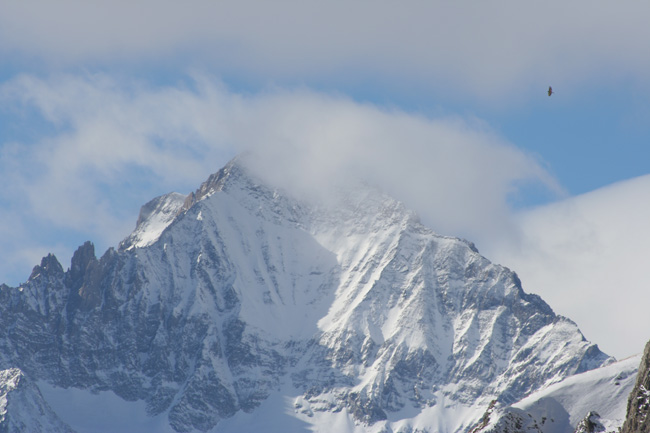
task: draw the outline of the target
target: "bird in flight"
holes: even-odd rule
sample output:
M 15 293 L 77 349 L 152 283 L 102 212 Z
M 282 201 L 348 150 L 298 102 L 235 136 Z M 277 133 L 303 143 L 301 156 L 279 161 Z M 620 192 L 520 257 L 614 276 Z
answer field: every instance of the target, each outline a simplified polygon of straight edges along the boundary
M 551 86 L 549 86 L 548 91 L 548 93 L 547 91 L 549 97 L 554 93 Z

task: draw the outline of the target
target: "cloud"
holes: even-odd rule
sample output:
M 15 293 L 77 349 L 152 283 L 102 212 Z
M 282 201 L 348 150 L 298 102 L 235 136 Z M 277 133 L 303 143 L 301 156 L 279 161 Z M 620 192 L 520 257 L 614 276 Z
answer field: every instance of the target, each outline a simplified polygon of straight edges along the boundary
M 2 144 L 0 170 L 12 183 L 0 191 L 8 218 L 29 215 L 33 224 L 86 236 L 102 247 L 114 245 L 132 229 L 139 206 L 155 196 L 173 190 L 188 193 L 236 153 L 253 150 L 266 163 L 258 168 L 265 176 L 289 188 L 303 187 L 297 193 L 326 189 L 334 181 L 343 182 L 354 177 L 367 179 L 401 198 L 438 231 L 478 239 L 482 233 L 504 233 L 510 212 L 507 199 L 520 182 L 530 181 L 559 192 L 559 186 L 535 159 L 505 141 L 476 119 L 448 118 L 429 118 L 416 114 L 359 103 L 345 97 L 328 95 L 304 89 L 272 89 L 247 96 L 230 91 L 215 79 L 198 75 L 177 87 L 152 87 L 137 81 L 119 82 L 106 75 L 63 75 L 44 79 L 25 75 L 4 83 L 0 88 L 0 102 L 22 113 L 24 125 L 41 125 L 42 132 L 32 131 L 27 139 Z M 4 245 L 0 250 L 11 251 L 19 246 L 17 238 L 12 245 Z
M 366 104 L 359 104 L 344 98 L 335 98 L 307 92 L 297 94 L 279 94 L 255 102 L 255 124 L 267 126 L 255 129 L 258 135 L 250 142 L 263 144 L 256 147 L 256 152 L 262 154 L 265 167 L 261 168 L 274 182 L 289 186 L 302 186 L 312 192 L 337 181 L 346 182 L 360 178 L 378 185 L 418 211 L 424 221 L 442 233 L 466 237 L 480 243 L 487 237 L 509 235 L 510 215 L 509 197 L 527 182 L 539 184 L 558 195 L 564 193 L 556 181 L 535 158 L 503 140 L 478 120 L 453 117 L 430 118 L 397 110 L 387 110 Z
M 516 270 L 521 277 L 526 291 L 538 293 L 559 313 L 576 321 L 588 339 L 595 338 L 603 350 L 620 358 L 641 352 L 650 335 L 650 317 L 647 313 L 647 292 L 650 285 L 650 277 L 647 271 L 647 260 L 650 255 L 650 232 L 646 229 L 650 216 L 650 206 L 645 198 L 650 192 L 650 175 L 612 185 L 580 196 L 521 213 L 516 220 L 521 234 L 520 243 L 494 243 L 487 249 L 491 258 Z
M 484 101 L 518 100 L 552 83 L 559 88 L 632 79 L 648 84 L 650 57 L 646 41 L 650 39 L 650 31 L 645 18 L 650 12 L 650 4 L 639 2 L 619 3 L 578 0 L 567 4 L 558 0 L 541 3 L 502 1 L 497 4 L 481 2 L 468 9 L 465 5 L 443 1 L 419 2 L 354 2 L 332 1 L 318 4 L 300 1 L 283 1 L 270 3 L 198 0 L 188 3 L 166 0 L 91 2 L 62 0 L 55 3 L 46 1 L 3 2 L 0 8 L 0 53 L 47 62 L 53 65 L 106 64 L 115 61 L 140 63 L 144 60 L 167 62 L 173 56 L 179 61 L 201 62 L 197 66 L 211 67 L 222 75 L 241 76 L 263 83 L 299 79 L 312 84 L 353 84 L 358 87 L 370 80 L 387 89 L 409 89 L 413 91 L 478 97 Z

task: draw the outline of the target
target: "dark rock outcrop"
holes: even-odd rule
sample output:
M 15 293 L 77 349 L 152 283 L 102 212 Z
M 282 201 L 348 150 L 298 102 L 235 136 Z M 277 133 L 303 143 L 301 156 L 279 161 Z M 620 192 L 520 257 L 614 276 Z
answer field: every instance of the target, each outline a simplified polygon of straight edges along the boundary
M 648 417 L 650 410 L 650 341 L 646 345 L 639 369 L 636 383 L 628 399 L 627 414 L 625 422 L 621 429 L 621 433 L 646 433 L 650 432 L 650 417 Z
M 600 421 L 600 415 L 596 412 L 592 412 L 594 411 L 588 413 L 586 417 L 578 424 L 574 432 L 575 433 L 599 433 L 607 431 L 605 427 Z

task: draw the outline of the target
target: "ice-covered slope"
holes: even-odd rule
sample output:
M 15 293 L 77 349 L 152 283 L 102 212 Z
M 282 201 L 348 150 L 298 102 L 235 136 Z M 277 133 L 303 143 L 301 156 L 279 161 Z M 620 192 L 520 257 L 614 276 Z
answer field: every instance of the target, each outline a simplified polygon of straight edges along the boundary
M 416 216 L 397 201 L 365 185 L 351 186 L 324 203 L 301 201 L 261 181 L 237 160 L 213 175 L 181 204 L 180 196 L 164 196 L 144 209 L 135 232 L 116 250 L 108 250 L 99 261 L 90 242 L 78 248 L 66 273 L 53 255 L 45 257 L 24 286 L 0 289 L 0 360 L 4 366 L 18 366 L 33 379 L 49 384 L 48 396 L 72 387 L 82 392 L 110 392 L 139 406 L 146 416 L 165 419 L 175 431 L 243 431 L 256 423 L 325 432 L 337 424 L 337 431 L 462 431 L 475 423 L 493 399 L 507 405 L 566 377 L 598 367 L 612 360 L 585 339 L 572 321 L 556 315 L 540 297 L 525 293 L 515 273 L 489 262 L 468 242 L 438 235 L 418 222 Z

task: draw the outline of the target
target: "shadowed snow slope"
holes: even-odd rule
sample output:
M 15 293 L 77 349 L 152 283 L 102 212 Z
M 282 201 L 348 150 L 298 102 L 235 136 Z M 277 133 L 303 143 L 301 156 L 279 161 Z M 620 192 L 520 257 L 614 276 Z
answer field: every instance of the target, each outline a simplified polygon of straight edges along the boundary
M 178 196 L 163 196 L 143 210 L 137 229 L 117 251 L 109 249 L 99 261 L 90 242 L 79 248 L 66 272 L 52 255 L 45 258 L 20 288 L 1 287 L 0 294 L 0 360 L 3 368 L 18 367 L 34 380 L 47 384 L 49 397 L 73 388 L 78 393 L 109 392 L 139 407 L 143 417 L 162 419 L 175 431 L 237 432 L 263 425 L 309 431 L 365 432 L 386 431 L 460 432 L 475 424 L 493 399 L 507 405 L 566 377 L 613 361 L 585 339 L 572 321 L 556 315 L 538 296 L 525 293 L 515 273 L 489 262 L 468 242 L 435 234 L 397 201 L 365 185 L 349 186 L 322 204 L 298 199 L 259 180 L 237 159 L 213 175 L 181 204 Z M 68 410 L 63 419 L 73 427 L 80 424 Z

